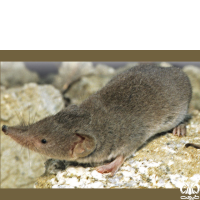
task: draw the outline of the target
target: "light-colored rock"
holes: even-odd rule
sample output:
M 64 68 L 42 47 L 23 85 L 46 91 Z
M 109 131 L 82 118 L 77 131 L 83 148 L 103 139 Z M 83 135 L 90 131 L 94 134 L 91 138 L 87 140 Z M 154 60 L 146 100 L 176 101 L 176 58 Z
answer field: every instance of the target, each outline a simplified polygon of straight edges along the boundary
M 84 100 L 90 96 L 92 94 L 96 92 L 100 89 L 116 74 L 114 69 L 111 67 L 105 65 L 99 64 L 98 65 L 94 67 L 92 63 L 93 62 L 63 62 L 60 67 L 59 70 L 59 74 L 54 77 L 54 81 L 53 84 L 54 86 L 62 91 L 66 91 L 64 97 L 71 100 L 71 104 L 79 104 Z
M 159 66 L 164 67 L 172 67 L 172 65 L 170 63 L 166 62 L 163 62 L 159 63 Z
M 108 81 L 114 76 L 112 75 L 91 75 L 89 76 L 85 76 L 81 77 L 79 81 L 73 84 L 71 87 L 64 96 L 70 99 L 71 100 L 71 104 L 77 104 L 83 103 L 81 102 L 89 97 L 89 96 L 93 94 L 99 90 L 104 86 L 105 86 Z
M 54 78 L 53 85 L 57 88 L 61 90 L 63 90 L 67 89 L 69 85 L 73 82 L 77 80 L 81 77 L 86 75 L 93 74 L 94 72 L 94 68 L 92 62 L 62 62 L 61 66 L 59 68 L 58 76 L 57 74 Z
M 122 73 L 122 72 L 127 70 L 140 64 L 137 62 L 131 62 L 129 63 L 128 63 L 125 65 L 117 69 L 116 70 L 116 74 L 118 74 Z
M 23 84 L 33 82 L 38 82 L 39 80 L 37 73 L 33 72 L 28 70 L 23 62 L 1 62 L 1 81 L 0 79 L 1 84 L 7 88 L 12 87 L 22 86 Z
M 97 64 L 99 65 L 96 65 L 94 72 L 94 74 L 99 75 L 105 75 L 103 76 L 111 75 L 115 75 L 115 71 L 116 73 L 115 69 L 106 65 L 101 64 Z
M 33 83 L 30 83 L 23 86 L 25 87 L 14 88 L 1 90 L 1 126 L 4 124 L 10 126 L 20 124 L 19 120 L 23 119 L 27 122 L 31 122 L 40 120 L 46 116 L 54 114 L 61 110 L 64 106 L 62 96 L 58 90 L 53 87 L 49 85 L 38 86 L 37 84 Z M 1 188 L 32 188 L 37 177 L 39 177 L 44 171 L 44 162 L 48 159 L 43 156 L 23 148 L 6 135 L 1 131 Z

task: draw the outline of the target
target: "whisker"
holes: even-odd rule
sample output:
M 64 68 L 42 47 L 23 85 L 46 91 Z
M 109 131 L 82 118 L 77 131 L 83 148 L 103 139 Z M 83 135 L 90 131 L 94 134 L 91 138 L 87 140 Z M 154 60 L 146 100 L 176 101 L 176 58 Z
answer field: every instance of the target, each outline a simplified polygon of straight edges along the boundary
M 21 155 L 23 152 L 25 148 L 23 147 L 25 146 L 21 146 L 20 149 L 19 154 Z
M 22 115 L 21 117 L 20 115 L 15 109 L 15 113 L 18 119 L 21 126 L 25 126 L 25 122 L 23 118 L 22 119 Z
M 28 124 L 28 128 L 30 125 L 30 106 L 29 108 L 29 117 Z
M 21 112 L 20 116 L 21 115 L 22 122 L 22 126 L 26 126 L 25 118 L 24 117 L 24 113 Z
M 35 123 L 35 118 L 37 114 L 37 111 L 36 111 L 33 119 L 32 124 Z
M 36 146 L 33 144 L 33 146 L 35 150 L 35 152 L 39 154 L 43 161 L 45 162 L 46 160 L 42 154 L 40 154 Z
M 31 163 L 30 154 L 30 150 L 28 148 L 28 152 L 29 162 L 30 169 L 31 167 Z

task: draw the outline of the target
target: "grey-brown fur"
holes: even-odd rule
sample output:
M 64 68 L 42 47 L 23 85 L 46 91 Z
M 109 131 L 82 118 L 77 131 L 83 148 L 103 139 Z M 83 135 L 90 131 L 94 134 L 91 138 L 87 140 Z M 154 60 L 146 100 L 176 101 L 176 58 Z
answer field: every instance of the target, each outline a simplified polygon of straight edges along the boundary
M 188 78 L 180 69 L 172 67 L 170 68 L 165 68 L 149 65 L 145 65 L 132 68 L 113 78 L 106 86 L 83 102 L 79 107 L 74 105 L 70 106 L 53 116 L 48 117 L 27 127 L 24 127 L 24 132 L 21 131 L 22 127 L 19 126 L 17 131 L 16 127 L 9 127 L 7 132 L 14 140 L 31 149 L 50 156 L 57 159 L 74 160 L 84 163 L 89 162 L 96 162 L 100 163 L 121 156 L 126 158 L 134 152 L 150 137 L 157 133 L 170 130 L 180 124 L 184 119 L 187 113 L 188 107 L 191 97 L 191 86 Z M 68 155 L 68 151 L 74 148 L 74 145 L 77 146 L 78 151 L 86 148 L 85 153 L 77 154 L 82 156 L 73 158 Z M 42 139 L 46 139 L 47 144 L 40 144 Z M 79 149 L 78 143 L 80 142 L 82 146 Z

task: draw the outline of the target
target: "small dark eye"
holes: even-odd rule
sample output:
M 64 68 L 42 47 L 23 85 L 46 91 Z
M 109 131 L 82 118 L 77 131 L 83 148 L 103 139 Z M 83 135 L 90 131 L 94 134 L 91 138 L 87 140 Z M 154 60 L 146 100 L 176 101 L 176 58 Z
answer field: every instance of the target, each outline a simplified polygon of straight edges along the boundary
M 47 141 L 44 139 L 42 139 L 41 142 L 45 144 Z

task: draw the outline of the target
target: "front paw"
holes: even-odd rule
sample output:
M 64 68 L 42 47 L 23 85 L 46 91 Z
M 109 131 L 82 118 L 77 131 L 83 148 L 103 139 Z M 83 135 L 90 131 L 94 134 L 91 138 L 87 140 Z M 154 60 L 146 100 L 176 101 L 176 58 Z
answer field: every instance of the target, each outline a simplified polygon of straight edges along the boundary
M 42 175 L 46 175 L 57 174 L 58 172 L 66 169 L 66 162 L 61 160 L 52 159 L 48 159 L 44 164 L 45 164 L 45 173 Z

